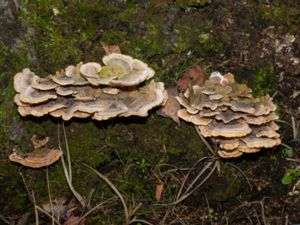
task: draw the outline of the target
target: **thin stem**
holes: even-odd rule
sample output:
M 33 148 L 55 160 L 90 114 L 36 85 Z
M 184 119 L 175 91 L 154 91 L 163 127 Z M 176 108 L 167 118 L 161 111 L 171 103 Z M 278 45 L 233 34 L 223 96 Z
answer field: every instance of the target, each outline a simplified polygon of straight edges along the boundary
M 251 190 L 252 190 L 252 186 L 246 174 L 237 166 L 231 163 L 227 162 L 227 164 L 235 168 L 236 169 L 243 175 L 247 182 Z
M 63 163 L 63 168 L 67 182 L 70 189 L 74 195 L 77 200 L 78 200 L 82 207 L 86 207 L 84 206 L 86 205 L 84 199 L 75 189 L 70 179 L 69 180 L 68 170 L 65 162 L 64 157 L 61 157 L 62 165 Z
M 191 195 L 194 192 L 204 183 L 208 180 L 217 167 L 218 162 L 215 162 L 213 167 L 206 177 L 194 188 L 189 193 L 188 191 L 192 188 L 195 183 L 206 170 L 211 166 L 213 162 L 209 162 L 200 172 L 197 176 L 189 186 L 182 196 L 180 195 L 182 194 L 178 195 L 181 197 L 177 197 L 176 199 L 177 200 L 173 202 L 168 204 L 159 204 L 162 206 L 173 206 L 181 202 Z
M 120 200 L 123 206 L 125 217 L 126 224 L 128 224 L 129 219 L 129 213 L 128 208 L 124 199 L 122 195 L 119 191 L 109 179 L 99 172 L 93 168 L 86 164 L 83 164 L 90 169 L 95 173 L 97 174 L 99 178 L 100 178 L 104 181 L 105 181 L 108 186 L 116 193 Z
M 67 154 L 68 164 L 69 176 L 71 183 L 72 181 L 72 173 L 71 160 L 69 148 L 68 141 L 66 134 L 64 123 L 62 120 L 62 125 L 64 138 L 66 147 Z
M 213 149 L 210 145 L 205 139 L 202 135 L 198 127 L 196 126 L 195 125 L 195 129 L 203 142 L 211 153 L 214 155 L 215 155 L 215 151 Z
M 34 206 L 35 217 L 35 221 L 36 225 L 39 225 L 39 217 L 37 208 L 38 206 L 36 204 L 35 196 L 33 190 L 32 193 L 32 198 Z
M 48 168 L 47 166 L 46 173 L 47 184 L 48 194 L 50 206 L 52 217 L 52 225 L 54 225 L 54 215 L 52 202 L 51 197 L 51 193 L 49 179 L 49 175 Z M 58 219 L 59 221 L 59 218 Z
M 131 220 L 129 224 L 136 223 L 141 223 L 149 225 L 153 225 L 153 224 L 144 220 L 138 219 L 133 218 L 135 219 Z
M 68 146 L 68 143 L 65 130 L 63 124 L 63 130 L 65 139 L 66 147 L 68 162 L 68 168 L 67 166 L 64 158 L 62 155 L 61 159 L 63 166 L 64 173 L 69 187 L 76 199 L 78 200 L 82 207 L 85 207 L 86 205 L 84 199 L 75 189 L 72 183 L 72 169 L 71 165 L 70 154 Z M 60 133 L 59 124 L 58 127 L 58 141 L 59 149 L 62 151 L 60 139 Z
M 293 134 L 293 138 L 296 142 L 297 139 L 298 133 L 298 126 L 295 120 L 294 116 L 292 116 L 291 118 L 292 124 Z
M 208 157 L 204 157 L 202 158 L 195 163 L 194 164 L 190 169 L 186 176 L 185 177 L 181 186 L 177 194 L 176 199 L 177 201 L 181 195 L 182 191 L 187 180 L 191 172 L 196 166 L 198 164 L 202 161 L 210 158 Z
M 189 191 L 194 185 L 198 180 L 203 173 L 211 166 L 212 162 L 209 162 L 200 172 L 188 187 L 185 192 L 185 194 L 189 192 Z
M 203 179 L 201 183 L 196 186 L 193 190 L 183 196 L 177 201 L 171 204 L 174 205 L 172 204 L 177 204 L 184 200 L 188 197 L 199 188 L 202 184 L 206 182 L 206 180 L 208 180 L 213 172 L 214 172 L 217 166 L 217 164 L 216 162 L 214 166 L 207 176 Z M 209 167 L 205 168 L 208 169 L 208 168 Z
M 42 212 L 43 213 L 49 217 L 49 218 L 53 218 L 53 216 L 51 215 L 45 210 L 39 206 L 37 205 L 35 205 L 35 209 Z M 61 225 L 59 221 L 57 221 L 54 217 L 54 222 L 59 225 Z M 36 224 L 39 225 L 39 223 Z
M 81 221 L 92 213 L 99 208 L 101 208 L 99 207 L 110 201 L 115 198 L 111 198 L 109 199 L 108 199 L 98 204 L 91 209 L 82 216 L 74 225 L 80 224 Z

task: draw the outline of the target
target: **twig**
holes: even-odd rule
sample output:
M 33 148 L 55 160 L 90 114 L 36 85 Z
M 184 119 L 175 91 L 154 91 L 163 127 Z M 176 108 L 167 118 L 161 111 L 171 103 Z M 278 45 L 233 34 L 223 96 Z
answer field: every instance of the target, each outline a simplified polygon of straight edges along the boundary
M 207 204 L 208 210 L 210 210 L 210 206 L 206 195 L 204 192 L 205 199 Z M 209 218 L 210 220 L 211 225 L 213 225 L 213 223 L 212 218 Z
M 51 215 L 45 210 L 39 206 L 37 205 L 35 205 L 35 210 L 38 211 L 39 211 L 43 213 L 49 217 L 49 218 L 53 218 L 53 216 Z M 59 225 L 61 225 L 59 221 L 57 221 L 54 217 L 54 222 Z M 39 223 L 36 224 L 39 225 Z
M 298 135 L 298 125 L 295 120 L 294 116 L 291 116 L 292 125 L 293 133 L 293 138 L 296 142 Z
M 69 148 L 68 141 L 66 134 L 64 123 L 64 121 L 62 121 L 62 125 L 64 138 L 66 147 L 67 155 L 68 165 L 68 169 L 70 182 L 72 182 L 72 171 L 71 160 Z
M 293 150 L 293 148 L 288 145 L 284 143 L 281 143 L 281 145 L 288 149 Z
M 85 207 L 86 205 L 86 204 L 83 197 L 76 191 L 71 181 L 70 181 L 68 172 L 67 167 L 65 162 L 64 157 L 61 157 L 61 159 L 63 166 L 64 173 L 69 187 L 71 191 L 77 200 L 78 200 L 82 207 Z
M 111 198 L 109 199 L 108 199 L 98 204 L 91 209 L 82 216 L 74 225 L 80 224 L 81 221 L 92 213 L 99 208 L 101 208 L 99 207 L 110 201 L 115 198 Z
M 213 150 L 213 149 L 205 139 L 202 135 L 198 127 L 197 126 L 193 126 L 195 127 L 195 129 L 203 142 L 211 153 L 212 153 L 214 156 L 216 152 Z
M 206 177 L 204 177 L 200 183 L 195 187 L 193 188 L 194 185 L 205 171 L 210 168 L 213 163 L 214 162 L 209 162 L 199 173 L 196 177 L 184 192 L 185 193 L 181 194 L 185 181 L 184 182 L 181 187 L 178 193 L 175 201 L 171 203 L 165 204 L 160 204 L 158 205 L 165 206 L 169 206 L 173 205 L 173 206 L 183 201 L 184 200 L 197 190 L 202 184 L 206 182 L 206 181 L 211 175 L 215 170 L 217 167 L 217 162 L 215 162 L 213 167 Z M 188 176 L 187 176 L 185 180 L 186 180 Z
M 261 208 L 261 213 L 262 223 L 263 221 L 264 225 L 268 225 L 266 215 L 265 217 L 264 206 L 264 200 L 265 198 L 260 201 L 246 202 L 237 207 L 227 214 L 225 218 L 227 218 L 238 210 L 245 207 L 249 207 L 254 204 L 260 204 Z M 258 218 L 258 223 L 260 223 L 259 219 Z M 224 218 L 223 219 L 224 221 Z
M 90 205 L 92 197 L 95 191 L 95 189 L 91 189 L 91 191 L 89 193 L 87 198 L 86 199 L 86 204 L 87 208 L 90 208 Z
M 199 188 L 202 184 L 206 182 L 206 180 L 210 178 L 210 177 L 217 167 L 217 163 L 216 162 L 214 166 L 211 170 L 207 176 L 192 190 L 188 193 L 187 193 L 179 199 L 176 203 L 177 204 L 182 201 L 186 199 L 188 197 Z M 205 170 L 209 168 L 212 164 L 212 162 L 210 163 L 208 163 L 207 168 L 206 166 Z
M 286 158 L 287 161 L 296 162 L 296 163 L 300 163 L 300 159 L 288 158 Z
M 69 187 L 71 191 L 83 208 L 84 206 L 85 208 L 86 204 L 83 197 L 76 191 L 72 183 L 72 169 L 70 155 L 70 151 L 69 151 L 67 139 L 65 130 L 63 124 L 63 130 L 65 139 L 66 147 L 68 162 L 68 168 L 67 166 L 63 155 L 61 158 L 62 163 L 65 176 L 66 179 Z M 62 151 L 60 140 L 60 133 L 59 124 L 58 127 L 58 145 L 60 150 Z
M 212 162 L 208 162 L 210 163 L 207 163 L 206 167 L 205 165 L 204 167 L 196 177 L 191 183 L 185 191 L 184 195 L 185 193 L 186 195 L 198 180 L 203 173 L 212 165 Z
M 0 221 L 1 221 L 6 224 L 10 225 L 12 223 L 10 221 L 6 219 L 3 215 L 0 215 Z
M 34 193 L 32 190 L 32 197 L 34 206 L 35 216 L 35 221 L 36 225 L 39 225 L 39 218 L 36 202 Z
M 264 201 L 263 199 L 261 202 L 260 200 L 261 210 L 262 220 L 264 224 L 264 225 L 268 225 L 267 220 L 265 216 Z
M 122 195 L 119 191 L 109 179 L 99 172 L 93 168 L 86 164 L 83 164 L 87 167 L 95 173 L 96 173 L 98 177 L 105 181 L 108 186 L 116 193 L 120 200 L 122 204 L 124 210 L 125 218 L 126 223 L 128 223 L 129 219 L 129 213 L 128 208 L 124 199 Z
M 28 223 L 28 219 L 30 215 L 30 212 L 25 212 L 27 213 L 24 213 L 20 219 L 18 221 L 16 225 L 24 225 L 28 224 L 27 221 Z M 11 222 L 10 224 L 12 224 Z
M 252 190 L 252 186 L 246 174 L 237 166 L 229 162 L 225 163 L 227 164 L 238 170 L 242 175 L 244 177 L 250 188 L 250 190 Z
M 130 223 L 141 223 L 149 225 L 153 225 L 153 224 L 144 220 L 139 219 L 135 219 L 135 218 L 131 220 Z
M 48 190 L 48 194 L 50 206 L 52 217 L 52 225 L 54 225 L 54 215 L 53 206 L 51 198 L 51 193 L 49 179 L 48 167 L 47 166 L 46 172 L 47 186 Z M 59 218 L 58 219 L 59 221 Z
M 198 164 L 204 160 L 209 159 L 209 157 L 204 157 L 202 158 L 195 163 L 194 164 L 189 171 L 185 177 L 179 190 L 176 197 L 176 200 L 178 200 L 182 193 L 182 191 L 189 176 L 191 172 L 196 166 Z M 201 174 L 200 175 L 202 174 L 201 172 L 197 175 Z

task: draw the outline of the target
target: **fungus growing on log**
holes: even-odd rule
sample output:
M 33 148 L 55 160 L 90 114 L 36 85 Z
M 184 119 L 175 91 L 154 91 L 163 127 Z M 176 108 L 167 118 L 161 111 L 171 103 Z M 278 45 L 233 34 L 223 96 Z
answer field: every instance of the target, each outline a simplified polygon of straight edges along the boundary
M 276 132 L 279 128 L 274 121 L 279 118 L 275 113 L 276 108 L 270 96 L 265 96 L 258 98 L 254 98 L 251 93 L 253 91 L 245 85 L 235 82 L 234 75 L 230 73 L 225 74 L 224 76 L 217 72 L 213 72 L 208 80 L 201 86 L 196 85 L 192 86 L 176 99 L 184 108 L 178 111 L 178 116 L 184 120 L 192 123 L 197 126 L 201 134 L 205 137 L 210 138 L 219 145 L 218 154 L 224 158 L 238 157 L 245 153 L 253 153 L 258 151 L 262 148 L 271 148 L 281 143 L 280 135 Z
M 63 153 L 61 150 L 55 149 L 50 149 L 46 147 L 47 142 L 48 143 L 49 139 L 48 137 L 43 139 L 39 139 L 34 135 L 31 139 L 34 149 L 32 152 L 28 153 L 24 153 L 20 154 L 21 153 L 13 152 L 9 157 L 9 159 L 14 162 L 21 164 L 24 166 L 32 168 L 39 168 L 51 165 L 52 164 L 59 160 Z
M 103 62 L 105 66 L 101 67 L 101 65 L 97 63 L 88 63 L 84 64 L 80 67 L 80 71 L 83 76 L 92 84 L 96 86 L 101 85 L 105 85 L 113 87 L 119 87 L 134 86 L 138 85 L 146 80 L 148 80 L 154 76 L 155 72 L 145 63 L 139 60 L 133 58 L 129 56 L 117 53 L 113 53 L 103 57 Z
M 28 69 L 16 74 L 14 80 L 14 86 L 17 93 L 14 100 L 17 105 L 20 115 L 25 116 L 30 115 L 39 117 L 48 114 L 56 117 L 60 117 L 64 120 L 69 120 L 74 117 L 83 118 L 91 117 L 96 120 L 106 120 L 115 117 L 139 116 L 144 117 L 148 115 L 148 111 L 155 107 L 165 103 L 167 96 L 164 88 L 164 84 L 160 82 L 151 82 L 146 85 L 139 85 L 154 76 L 154 71 L 146 63 L 123 54 L 113 53 L 103 57 L 104 67 L 95 62 L 90 62 L 85 64 L 81 63 L 75 66 L 72 65 L 63 70 L 56 72 L 56 75 L 50 75 L 45 78 L 41 78 Z

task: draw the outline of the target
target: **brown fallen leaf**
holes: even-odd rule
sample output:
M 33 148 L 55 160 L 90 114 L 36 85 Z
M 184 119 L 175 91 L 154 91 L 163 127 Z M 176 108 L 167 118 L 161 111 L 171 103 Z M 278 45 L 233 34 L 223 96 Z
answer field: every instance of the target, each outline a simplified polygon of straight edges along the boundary
M 186 70 L 185 74 L 177 81 L 177 86 L 178 90 L 183 91 L 185 91 L 188 87 L 190 85 L 197 85 L 201 86 L 204 84 L 205 78 L 204 80 L 205 74 L 205 73 L 203 69 L 200 66 L 196 65 Z
M 100 42 L 105 53 L 107 55 L 114 53 L 121 53 L 120 47 L 117 45 L 109 45 L 101 41 L 102 42 Z
M 178 91 L 176 87 L 170 87 L 166 89 L 168 96 L 168 98 L 164 106 L 161 107 L 157 112 L 158 115 L 165 117 L 169 117 L 179 125 L 180 125 L 180 120 L 178 116 L 177 115 L 177 111 L 181 108 L 179 103 L 176 98 L 177 95 L 178 97 Z
M 85 218 L 80 221 L 79 223 L 79 221 L 81 218 L 82 217 L 74 216 L 73 215 L 71 216 L 65 221 L 64 225 L 85 225 L 86 220 Z
M 79 205 L 77 205 L 75 200 L 74 199 L 68 200 L 64 197 L 59 197 L 52 200 L 51 199 L 51 203 L 49 202 L 42 204 L 41 206 L 45 211 L 54 216 L 54 218 L 55 218 L 60 221 L 62 220 L 66 220 L 66 221 L 71 217 L 73 216 L 73 212 L 78 209 L 79 209 Z
M 157 201 L 160 201 L 162 194 L 164 190 L 164 184 L 162 183 L 160 183 L 156 185 L 155 198 Z

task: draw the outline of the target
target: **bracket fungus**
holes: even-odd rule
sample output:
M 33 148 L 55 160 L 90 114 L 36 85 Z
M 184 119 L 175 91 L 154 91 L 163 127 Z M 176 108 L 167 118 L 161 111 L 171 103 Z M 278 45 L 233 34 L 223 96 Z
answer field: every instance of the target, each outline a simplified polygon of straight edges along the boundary
M 217 72 L 213 72 L 208 80 L 201 86 L 196 85 L 192 86 L 177 98 L 178 102 L 184 107 L 178 111 L 178 116 L 184 120 L 192 123 L 199 128 L 201 134 L 205 137 L 209 137 L 219 145 L 218 154 L 224 158 L 238 157 L 245 153 L 259 152 L 261 148 L 271 148 L 281 143 L 280 135 L 276 132 L 279 128 L 274 121 L 279 118 L 275 113 L 276 107 L 272 101 L 271 97 L 267 95 L 259 98 L 254 98 L 251 93 L 253 91 L 245 85 L 235 82 L 234 75 L 230 73 L 225 74 L 224 76 Z
M 138 116 L 144 117 L 148 115 L 148 111 L 157 106 L 164 104 L 167 98 L 163 83 L 159 82 L 151 82 L 146 85 L 139 85 L 143 82 L 153 77 L 155 72 L 145 63 L 126 55 L 115 53 L 103 57 L 104 67 L 95 62 L 80 63 L 75 66 L 71 65 L 64 70 L 56 72 L 56 75 L 50 75 L 45 78 L 41 78 L 27 68 L 21 72 L 16 74 L 14 78 L 14 86 L 16 93 L 14 100 L 17 105 L 20 115 L 25 116 L 30 115 L 39 117 L 48 114 L 55 117 L 60 117 L 64 120 L 69 120 L 74 117 L 83 118 L 91 117 L 96 120 L 106 120 L 117 116 L 121 117 Z
M 14 162 L 21 164 L 24 166 L 32 168 L 39 168 L 51 165 L 52 164 L 59 160 L 63 153 L 61 150 L 47 148 L 46 145 L 48 143 L 49 139 L 48 137 L 43 139 L 39 139 L 34 135 L 31 139 L 34 149 L 32 152 L 28 153 L 24 153 L 20 154 L 21 153 L 13 152 L 9 157 L 9 159 Z

